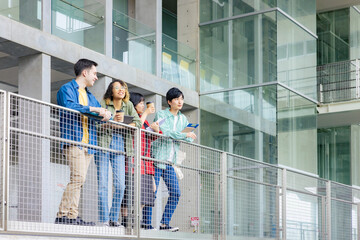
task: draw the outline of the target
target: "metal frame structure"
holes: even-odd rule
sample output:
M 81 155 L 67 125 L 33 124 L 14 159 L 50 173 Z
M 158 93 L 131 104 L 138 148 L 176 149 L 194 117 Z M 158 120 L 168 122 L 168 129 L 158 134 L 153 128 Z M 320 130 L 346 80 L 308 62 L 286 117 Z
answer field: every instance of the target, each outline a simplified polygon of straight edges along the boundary
M 0 91 L 0 98 L 5 99 L 1 103 L 5 112 L 4 117 L 0 119 L 3 124 L 1 131 L 3 151 L 0 153 L 4 160 L 2 170 L 3 174 L 2 183 L 2 224 L 0 231 L 6 233 L 52 235 L 76 236 L 100 238 L 174 239 L 194 237 L 201 239 L 232 239 L 238 237 L 245 239 L 249 237 L 269 237 L 273 239 L 292 239 L 294 233 L 302 231 L 303 237 L 308 235 L 315 236 L 323 240 L 330 240 L 332 236 L 332 231 L 337 231 L 332 224 L 333 219 L 332 210 L 332 201 L 341 202 L 356 212 L 356 220 L 349 214 L 347 221 L 357 222 L 357 230 L 353 229 L 344 235 L 360 236 L 360 204 L 353 199 L 341 199 L 333 194 L 332 184 L 352 191 L 351 196 L 360 192 L 357 188 L 334 183 L 303 172 L 272 165 L 197 144 L 179 141 L 181 150 L 187 152 L 189 158 L 187 162 L 177 166 L 185 173 L 185 178 L 179 183 L 183 195 L 179 207 L 196 214 L 200 219 L 200 225 L 195 233 L 189 232 L 190 228 L 186 220 L 189 216 L 179 210 L 175 215 L 175 222 L 180 222 L 183 230 L 177 233 L 170 234 L 159 231 L 144 232 L 141 228 L 141 159 L 149 160 L 158 163 L 163 163 L 157 159 L 141 156 L 142 133 L 155 134 L 161 145 L 161 138 L 165 141 L 170 139 L 165 136 L 126 126 L 134 132 L 134 199 L 133 228 L 123 234 L 114 235 L 106 231 L 100 231 L 98 227 L 59 226 L 49 222 L 25 222 L 17 220 L 10 220 L 10 192 L 15 190 L 11 189 L 10 166 L 10 151 L 14 143 L 9 141 L 11 132 L 26 134 L 36 138 L 65 142 L 116 153 L 118 151 L 62 139 L 58 137 L 30 131 L 12 126 L 10 116 L 10 107 L 15 103 L 14 98 L 30 101 L 34 104 L 60 109 L 79 114 L 78 112 L 16 94 Z M 309 222 L 311 228 L 297 229 L 292 228 L 288 223 L 300 211 L 309 211 L 305 205 L 293 210 L 289 209 L 294 193 L 305 198 L 318 199 L 315 205 L 318 210 L 311 217 L 315 222 Z M 247 211 L 265 219 L 258 222 L 252 222 L 248 219 L 237 219 L 245 209 L 229 209 L 233 205 L 229 200 L 231 191 L 240 191 L 233 186 L 245 186 L 239 196 L 243 197 L 248 195 L 254 197 L 255 202 L 250 198 L 245 206 L 250 207 Z M 255 229 L 244 235 L 240 230 L 228 232 L 232 228 L 241 228 L 245 223 Z M 227 213 L 237 210 L 237 216 Z M 270 204 L 273 210 L 265 210 Z M 270 225 L 272 230 L 266 234 Z M 212 219 L 206 223 L 205 218 Z M 229 185 L 235 188 L 229 190 Z M 231 163 L 227 163 L 231 157 Z M 207 217 L 203 217 L 206 211 Z

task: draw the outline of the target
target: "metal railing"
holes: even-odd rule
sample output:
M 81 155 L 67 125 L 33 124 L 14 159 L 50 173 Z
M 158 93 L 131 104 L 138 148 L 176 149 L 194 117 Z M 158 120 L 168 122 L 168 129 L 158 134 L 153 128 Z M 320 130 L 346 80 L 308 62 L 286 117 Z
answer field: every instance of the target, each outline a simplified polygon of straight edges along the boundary
M 359 236 L 359 212 L 360 193 L 359 189 L 250 159 L 185 141 L 177 141 L 165 136 L 114 122 L 105 123 L 95 119 L 88 121 L 96 127 L 99 144 L 81 143 L 62 137 L 64 132 L 70 131 L 81 136 L 82 132 L 76 133 L 75 125 L 81 122 L 84 116 L 75 111 L 15 94 L 0 91 L 0 120 L 1 156 L 0 195 L 2 199 L 0 209 L 0 227 L 2 232 L 103 238 L 182 239 L 282 239 L 330 240 L 355 239 Z M 79 214 L 85 221 L 96 222 L 96 226 L 55 224 L 55 218 L 60 215 L 59 205 L 69 180 L 71 161 L 70 148 L 87 152 L 91 159 L 79 203 Z M 108 227 L 102 223 L 107 220 L 107 216 L 117 216 L 119 221 L 126 214 L 128 219 L 126 227 Z M 152 226 L 159 229 L 161 222 L 170 222 L 170 226 L 177 226 L 180 230 L 176 232 L 147 230 L 143 228 L 148 220 Z M 127 163 L 127 169 L 118 174 L 119 162 Z M 124 196 L 120 194 L 124 180 L 126 186 Z M 103 210 L 111 206 L 116 210 L 109 210 L 110 214 Z M 107 167 L 110 174 L 101 175 Z M 177 163 L 173 165 L 168 162 L 169 158 Z M 92 149 L 97 151 L 93 161 Z M 155 188 L 151 178 L 155 179 Z M 108 176 L 104 180 L 100 176 Z M 123 210 L 119 210 L 120 202 Z M 163 215 L 164 207 L 167 214 Z M 64 144 L 69 146 L 64 149 Z
M 355 100 L 360 98 L 360 59 L 354 59 L 356 60 L 345 61 L 328 64 L 317 67 L 318 96 L 319 102 L 322 103 L 328 103 L 346 101 Z

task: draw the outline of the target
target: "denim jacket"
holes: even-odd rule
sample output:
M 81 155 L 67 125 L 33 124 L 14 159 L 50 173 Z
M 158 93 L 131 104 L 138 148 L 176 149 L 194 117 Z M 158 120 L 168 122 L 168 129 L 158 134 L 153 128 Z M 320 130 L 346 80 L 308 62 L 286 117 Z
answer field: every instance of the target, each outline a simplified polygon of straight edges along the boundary
M 191 138 L 187 138 L 186 133 L 182 133 L 188 124 L 187 118 L 179 111 L 177 115 L 178 119 L 176 126 L 174 131 L 174 122 L 175 116 L 168 110 L 170 110 L 168 107 L 167 109 L 157 112 L 154 119 L 154 122 L 162 119 L 166 120 L 161 124 L 160 129 L 164 135 L 170 138 L 159 138 L 154 141 L 151 148 L 153 158 L 166 162 L 176 164 L 177 155 L 178 149 L 179 151 L 180 142 L 175 140 L 183 140 L 188 142 L 192 142 L 194 140 Z M 164 169 L 166 168 L 165 164 L 155 163 L 156 167 Z M 174 153 L 172 157 L 169 162 L 169 157 L 173 148 Z
M 84 106 L 79 103 L 79 86 L 74 78 L 72 81 L 65 84 L 61 87 L 57 94 L 57 101 L 58 105 L 78 111 L 82 113 L 90 113 L 90 107 L 101 107 L 99 103 L 96 99 L 87 88 L 85 88 L 88 98 L 88 106 Z M 71 112 L 65 110 L 59 109 L 60 119 L 60 129 L 62 138 L 74 141 L 81 142 L 83 135 L 83 130 L 81 118 L 80 114 Z M 88 118 L 89 136 L 89 145 L 97 145 L 96 121 L 92 118 Z M 93 149 L 89 149 L 87 153 L 92 154 L 96 151 Z M 66 143 L 62 143 L 62 147 L 69 144 Z

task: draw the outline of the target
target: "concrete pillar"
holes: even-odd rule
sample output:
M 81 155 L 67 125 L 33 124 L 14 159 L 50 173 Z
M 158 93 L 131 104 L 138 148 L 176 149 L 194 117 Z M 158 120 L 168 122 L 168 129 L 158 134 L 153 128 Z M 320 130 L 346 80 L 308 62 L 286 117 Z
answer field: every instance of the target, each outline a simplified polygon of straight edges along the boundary
M 149 0 L 145 1 L 137 0 L 135 3 L 135 19 L 140 22 L 156 30 L 156 36 L 155 40 L 156 48 L 156 76 L 161 77 L 162 49 L 162 0 Z
M 41 16 L 41 28 L 44 32 L 51 33 L 51 23 L 52 25 L 51 16 L 52 13 L 51 8 L 51 1 L 49 1 L 43 0 L 41 4 L 42 8 L 41 9 L 42 13 Z
M 50 151 L 50 140 L 32 136 L 27 134 L 19 133 L 18 138 L 19 149 L 18 152 L 18 164 L 13 173 L 18 178 L 18 187 L 12 191 L 17 191 L 17 200 L 18 204 L 17 215 L 18 220 L 28 221 L 53 222 L 55 217 L 55 211 L 51 212 L 52 207 L 51 196 Z M 50 82 L 51 75 L 50 56 L 43 54 L 33 55 L 19 58 L 19 94 L 38 99 L 46 102 L 50 102 L 51 95 Z M 50 134 L 50 107 L 38 103 L 23 99 L 19 99 L 18 103 L 19 125 L 19 129 L 38 133 L 49 136 Z
M 112 57 L 112 51 L 113 33 L 112 35 L 113 29 L 113 0 L 106 0 L 105 7 L 105 35 L 104 33 L 105 40 L 104 38 L 105 44 L 105 50 L 104 52 L 106 56 L 111 57 Z
M 89 89 L 90 91 L 96 98 L 99 102 L 100 103 L 103 98 L 104 95 L 109 85 L 112 81 L 113 79 L 109 77 L 105 76 L 101 77 L 95 82 L 95 83 L 93 87 Z
M 19 58 L 19 74 L 18 76 L 19 94 L 34 98 L 40 100 L 47 102 L 50 102 L 51 98 L 51 56 L 44 54 L 34 54 L 36 55 L 27 56 Z
M 177 0 L 177 34 L 179 42 L 184 43 L 192 48 L 196 50 L 196 59 L 200 59 L 199 42 L 199 29 L 198 25 L 200 20 L 199 19 L 199 2 L 201 1 L 195 0 Z M 200 91 L 200 88 L 199 74 L 200 70 L 199 61 L 190 63 L 190 65 L 195 64 L 195 77 L 196 81 L 194 90 Z

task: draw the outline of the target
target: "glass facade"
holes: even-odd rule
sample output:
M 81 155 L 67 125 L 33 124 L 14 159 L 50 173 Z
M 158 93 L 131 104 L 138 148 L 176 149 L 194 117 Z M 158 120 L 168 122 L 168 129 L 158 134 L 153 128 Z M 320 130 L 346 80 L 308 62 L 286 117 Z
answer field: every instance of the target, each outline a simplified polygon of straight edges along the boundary
M 328 179 L 339 182 L 345 184 L 351 184 L 351 142 L 351 126 L 346 126 L 344 127 L 338 127 L 322 129 L 318 129 L 318 148 L 319 170 L 319 176 Z
M 104 53 L 104 44 L 105 20 L 104 22 L 105 11 L 103 3 L 96 0 L 91 0 L 87 1 L 81 0 L 64 1 L 58 0 L 51 0 L 52 16 L 52 34 L 53 34 L 61 38 L 75 43 L 101 53 Z
M 213 1 L 200 1 L 200 16 L 201 22 L 205 22 L 200 28 L 200 82 L 201 136 L 201 143 L 205 145 L 265 162 L 279 164 L 317 174 L 317 159 L 316 84 L 316 37 L 307 31 L 315 31 L 315 1 L 306 1 L 307 7 L 302 4 L 285 1 L 253 1 L 251 7 L 243 1 L 224 1 L 223 4 Z M 272 7 L 279 7 L 298 22 L 298 24 L 284 14 Z M 254 13 L 229 20 L 225 18 L 252 12 Z M 211 23 L 206 21 L 222 19 L 223 21 Z
M 237 19 L 227 22 L 207 25 L 200 28 L 200 59 L 201 91 L 207 91 L 216 89 L 237 87 L 268 82 L 276 81 L 276 71 L 277 67 L 276 54 L 276 40 L 277 36 L 276 21 L 276 11 Z
M 277 96 L 277 124 L 278 130 L 277 134 L 278 140 L 278 163 L 287 166 L 315 174 L 317 174 L 317 118 L 316 103 L 308 100 L 283 87 L 278 86 Z
M 154 74 L 155 74 L 155 61 L 156 54 L 155 39 L 155 30 L 154 30 L 130 17 L 124 13 L 113 9 L 113 58 L 119 60 L 132 66 Z
M 41 14 L 42 16 L 41 9 L 41 0 L 29 0 L 25 1 L 21 0 L 0 0 L 0 15 L 2 15 L 10 18 L 30 26 L 36 28 L 40 29 L 41 27 Z
M 270 163 L 277 163 L 276 130 L 276 85 L 271 85 L 258 88 L 254 88 L 204 95 L 200 97 L 201 121 L 201 144 L 230 152 L 236 154 Z

